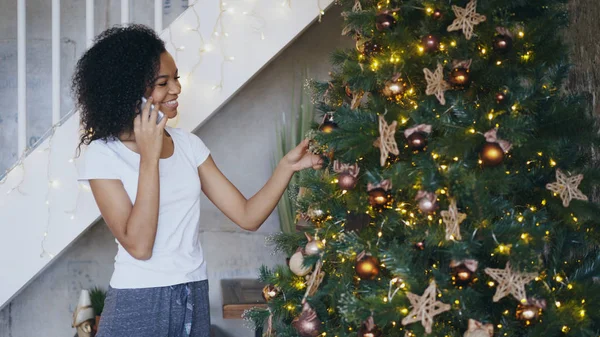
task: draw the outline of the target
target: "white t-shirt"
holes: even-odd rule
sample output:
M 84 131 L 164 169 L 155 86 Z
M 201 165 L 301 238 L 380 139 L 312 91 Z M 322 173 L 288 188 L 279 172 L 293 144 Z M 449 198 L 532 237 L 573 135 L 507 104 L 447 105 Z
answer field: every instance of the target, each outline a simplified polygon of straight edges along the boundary
M 206 265 L 199 239 L 200 201 L 201 187 L 197 169 L 207 158 L 210 152 L 203 142 L 196 135 L 177 128 L 166 127 L 166 131 L 170 134 L 174 143 L 174 152 L 171 157 L 159 160 L 159 171 L 160 191 L 158 225 L 156 236 L 151 258 L 147 260 L 137 260 L 128 253 L 117 240 L 118 250 L 115 260 L 115 268 L 110 284 L 114 288 L 136 288 L 159 287 L 203 280 L 207 279 Z M 127 148 L 119 139 L 106 141 L 100 140 L 91 141 L 85 152 L 83 160 L 80 164 L 79 180 L 86 183 L 91 179 L 117 179 L 121 181 L 132 203 L 135 204 L 138 183 L 140 155 Z

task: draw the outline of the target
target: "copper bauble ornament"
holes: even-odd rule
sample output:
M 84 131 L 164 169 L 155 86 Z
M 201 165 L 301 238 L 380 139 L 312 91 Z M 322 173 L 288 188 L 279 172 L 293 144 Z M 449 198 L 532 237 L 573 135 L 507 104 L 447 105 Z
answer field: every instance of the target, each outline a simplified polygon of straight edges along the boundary
M 358 276 L 362 279 L 368 280 L 372 280 L 376 278 L 379 274 L 380 270 L 380 264 L 378 259 L 369 255 L 367 255 L 360 259 L 356 262 L 355 269 Z
M 391 15 L 386 13 L 382 13 L 376 16 L 376 29 L 379 31 L 392 30 L 396 23 L 396 19 Z
M 475 279 L 476 273 L 463 264 L 459 264 L 451 268 L 453 269 L 451 270 L 452 274 L 452 280 L 454 285 L 461 286 L 466 286 L 472 284 Z
M 382 94 L 386 97 L 393 100 L 398 100 L 402 98 L 406 88 L 406 84 L 399 76 L 395 77 L 390 80 L 386 81 L 382 90 Z
M 335 159 L 333 166 L 334 172 L 338 173 L 338 184 L 341 189 L 345 190 L 349 190 L 354 188 L 357 182 L 360 169 L 357 163 L 351 164 L 343 163 Z
M 432 35 L 428 35 L 424 37 L 423 36 L 421 43 L 421 45 L 426 52 L 434 52 L 438 50 L 439 48 L 439 39 L 436 37 Z
M 262 293 L 262 295 L 266 302 L 270 301 L 273 298 L 277 296 L 279 294 L 280 290 L 279 288 L 273 285 L 267 285 L 263 288 Z
M 306 301 L 303 305 L 302 313 L 291 322 L 293 326 L 301 337 L 316 337 L 320 335 L 321 323 L 315 312 Z
M 427 138 L 427 134 L 424 132 L 414 132 L 408 136 L 407 141 L 410 148 L 415 151 L 420 151 L 424 149 L 427 145 L 428 141 Z
M 464 89 L 470 82 L 470 70 L 466 68 L 456 68 L 451 71 L 449 81 L 453 86 L 456 89 Z
M 390 198 L 388 192 L 382 188 L 376 188 L 368 192 L 369 196 L 369 203 L 374 207 L 378 207 L 383 206 L 387 204 Z
M 421 251 L 425 249 L 425 241 L 419 241 L 414 244 L 414 248 L 418 250 L 422 250 Z
M 308 274 L 312 270 L 312 266 L 305 267 L 303 264 L 304 264 L 304 256 L 301 250 L 302 249 L 298 249 L 291 257 L 289 263 L 289 267 L 290 269 L 295 275 L 300 276 L 304 276 Z
M 504 152 L 501 146 L 497 143 L 486 142 L 480 153 L 480 157 L 482 162 L 484 166 L 492 167 L 496 166 L 502 163 L 504 156 Z
M 497 53 L 501 54 L 509 52 L 512 48 L 513 44 L 513 41 L 511 37 L 507 35 L 499 35 L 494 38 L 493 43 L 493 50 Z
M 541 314 L 543 310 L 539 307 L 528 303 L 524 304 L 520 303 L 517 308 L 516 313 L 516 318 L 519 320 L 531 323 L 531 321 L 537 320 Z
M 357 181 L 357 177 L 348 172 L 344 172 L 339 175 L 338 180 L 338 184 L 341 189 L 345 190 L 349 190 L 353 189 L 356 185 Z
M 441 10 L 439 9 L 435 9 L 432 14 L 433 19 L 437 20 L 441 19 L 443 15 Z

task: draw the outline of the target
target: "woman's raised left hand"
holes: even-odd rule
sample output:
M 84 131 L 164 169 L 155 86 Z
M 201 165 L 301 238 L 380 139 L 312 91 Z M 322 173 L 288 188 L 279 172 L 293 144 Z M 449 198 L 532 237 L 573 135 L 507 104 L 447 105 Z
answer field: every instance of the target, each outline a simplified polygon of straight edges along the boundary
M 282 160 L 285 164 L 289 165 L 294 171 L 298 171 L 302 170 L 306 168 L 321 169 L 323 163 L 323 159 L 318 155 L 312 153 L 308 150 L 309 144 L 309 139 L 304 139 L 300 144 L 286 154 Z

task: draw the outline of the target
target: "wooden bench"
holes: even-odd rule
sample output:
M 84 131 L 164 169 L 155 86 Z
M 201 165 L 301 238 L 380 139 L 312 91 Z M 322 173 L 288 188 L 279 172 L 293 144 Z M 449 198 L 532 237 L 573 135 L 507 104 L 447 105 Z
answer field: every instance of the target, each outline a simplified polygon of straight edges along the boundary
M 223 279 L 221 281 L 223 305 L 223 319 L 242 319 L 243 312 L 254 307 L 267 308 L 266 303 L 262 296 L 262 289 L 266 285 L 254 279 Z
M 223 279 L 221 281 L 223 305 L 223 319 L 243 319 L 242 314 L 243 316 L 244 311 L 256 307 L 263 308 L 267 308 L 266 302 L 262 296 L 262 290 L 266 284 L 264 284 L 255 279 Z M 256 337 L 262 336 L 262 328 L 254 332 Z

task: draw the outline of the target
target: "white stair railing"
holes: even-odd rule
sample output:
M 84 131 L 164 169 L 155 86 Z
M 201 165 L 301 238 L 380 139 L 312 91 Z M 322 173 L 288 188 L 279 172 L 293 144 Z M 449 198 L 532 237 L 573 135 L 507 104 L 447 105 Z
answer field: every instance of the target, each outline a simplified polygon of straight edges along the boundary
M 52 105 L 53 127 L 34 149 L 27 151 L 25 136 L 26 131 L 25 42 L 25 0 L 18 0 L 19 22 L 18 26 L 19 78 L 18 91 L 19 125 L 18 150 L 23 154 L 15 166 L 0 181 L 0 284 L 0 309 L 50 263 L 55 256 L 61 252 L 101 216 L 90 192 L 76 181 L 77 160 L 74 156 L 79 134 L 79 117 L 76 112 L 60 119 L 60 97 L 56 88 L 60 88 L 60 62 L 54 60 L 60 56 L 59 41 L 60 33 L 60 0 L 53 0 L 52 59 Z M 195 2 L 166 29 L 160 35 L 167 43 L 167 49 L 175 58 L 180 71 L 183 89 L 180 99 L 180 118 L 170 121 L 171 125 L 192 131 L 198 127 L 233 96 L 236 92 L 292 41 L 331 4 L 333 0 L 213 0 Z M 94 0 L 86 0 L 86 41 L 90 44 L 93 33 Z M 122 21 L 128 22 L 129 0 L 122 0 Z M 158 30 L 162 25 L 162 12 L 155 8 L 155 25 Z M 155 0 L 155 5 L 162 6 L 162 0 Z

